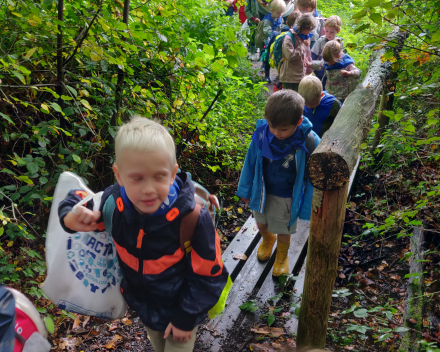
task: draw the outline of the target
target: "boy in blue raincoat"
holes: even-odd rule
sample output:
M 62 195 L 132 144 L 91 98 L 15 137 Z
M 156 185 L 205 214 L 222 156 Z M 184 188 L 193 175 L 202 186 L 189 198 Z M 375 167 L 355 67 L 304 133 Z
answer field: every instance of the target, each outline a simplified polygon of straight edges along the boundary
M 303 117 L 304 99 L 297 93 L 291 90 L 281 90 L 271 95 L 267 102 L 265 109 L 265 120 L 259 120 L 246 156 L 237 191 L 237 195 L 247 202 L 252 210 L 263 239 L 259 246 L 257 255 L 260 260 L 268 260 L 271 256 L 273 245 L 277 240 L 277 252 L 272 275 L 277 276 L 289 273 L 288 250 L 290 246 L 291 235 L 296 232 L 296 222 L 298 217 L 305 220 L 310 220 L 313 188 L 305 174 L 305 170 L 307 158 L 319 143 L 320 139 L 312 130 L 312 125 L 308 119 Z

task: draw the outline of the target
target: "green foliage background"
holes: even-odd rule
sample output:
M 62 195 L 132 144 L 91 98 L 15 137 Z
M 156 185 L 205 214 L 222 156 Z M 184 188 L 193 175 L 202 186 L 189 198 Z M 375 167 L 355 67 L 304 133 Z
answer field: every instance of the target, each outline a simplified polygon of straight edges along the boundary
M 128 26 L 122 20 L 124 4 L 119 1 L 77 0 L 64 2 L 62 22 L 58 20 L 57 1 L 0 0 L 0 128 L 1 132 L 0 189 L 0 281 L 18 283 L 22 280 L 22 289 L 40 296 L 41 292 L 35 285 L 43 279 L 45 267 L 37 236 L 44 239 L 52 193 L 61 172 L 70 170 L 84 177 L 96 191 L 110 185 L 113 156 L 112 142 L 118 126 L 135 114 L 160 120 L 175 137 L 181 168 L 192 172 L 197 180 L 237 180 L 252 130 L 264 104 L 262 87 L 245 58 L 247 51 L 243 44 L 238 19 L 226 17 L 219 1 L 131 1 Z M 62 30 L 63 79 L 58 86 L 60 76 L 57 66 L 57 35 Z M 219 96 L 208 115 L 203 116 L 221 89 Z M 63 119 L 67 122 L 64 129 L 60 123 Z

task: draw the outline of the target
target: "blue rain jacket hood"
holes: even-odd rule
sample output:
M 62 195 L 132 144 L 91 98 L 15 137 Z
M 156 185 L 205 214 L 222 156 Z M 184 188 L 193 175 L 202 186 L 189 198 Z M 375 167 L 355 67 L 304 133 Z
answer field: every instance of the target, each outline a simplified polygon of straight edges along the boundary
M 261 149 L 258 147 L 256 142 L 252 140 L 248 150 L 241 174 L 237 192 L 237 196 L 246 199 L 250 199 L 249 207 L 253 210 L 263 213 L 265 208 L 266 192 L 263 173 L 263 157 Z M 310 220 L 313 191 L 313 187 L 306 176 L 305 169 L 308 153 L 302 148 L 298 148 L 295 153 L 296 173 L 295 183 L 292 194 L 292 201 L 290 221 L 289 226 L 292 226 L 298 218 L 305 220 Z M 307 138 L 313 138 L 315 149 L 320 140 L 317 134 L 312 131 L 312 123 L 305 117 L 303 117 L 303 122 L 298 128 L 301 132 L 301 139 L 305 146 Z M 268 122 L 264 119 L 259 119 L 257 122 L 257 129 Z M 314 150 L 309 150 L 310 155 Z
M 269 20 L 271 22 L 272 26 L 272 30 L 273 30 L 278 27 L 280 27 L 283 21 L 283 19 L 282 17 L 278 18 L 276 22 L 274 20 L 272 17 L 272 12 L 264 16 L 263 20 Z
M 326 62 L 324 66 L 325 66 L 326 70 L 339 69 L 343 69 L 347 67 L 352 64 L 354 64 L 354 60 L 348 55 L 343 53 L 341 53 L 341 57 L 339 61 L 333 65 L 328 65 Z
M 306 105 L 304 108 L 304 115 L 307 116 L 313 125 L 313 131 L 319 134 L 322 128 L 323 123 L 327 118 L 329 114 L 334 102 L 337 99 L 332 95 L 325 91 L 324 91 L 324 96 L 321 100 L 320 104 L 315 108 L 308 108 Z

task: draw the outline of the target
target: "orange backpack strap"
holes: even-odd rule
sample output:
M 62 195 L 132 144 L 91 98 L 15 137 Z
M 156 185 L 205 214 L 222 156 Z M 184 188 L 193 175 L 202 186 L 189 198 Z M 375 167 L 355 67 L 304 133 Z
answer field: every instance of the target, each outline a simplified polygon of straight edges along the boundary
M 201 209 L 201 206 L 198 204 L 196 204 L 194 209 L 189 213 L 184 216 L 183 217 L 180 224 L 180 242 L 182 250 L 187 254 L 191 252 L 192 248 L 191 246 L 191 242 L 198 220 Z

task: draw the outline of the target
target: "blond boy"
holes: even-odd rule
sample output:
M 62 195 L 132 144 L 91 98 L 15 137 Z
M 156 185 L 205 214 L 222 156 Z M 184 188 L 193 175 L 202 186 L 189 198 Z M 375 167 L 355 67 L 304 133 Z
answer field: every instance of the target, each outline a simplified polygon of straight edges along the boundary
M 308 118 L 313 125 L 312 130 L 321 138 L 326 131 L 330 128 L 336 117 L 341 107 L 341 102 L 332 95 L 322 90 L 322 83 L 317 77 L 311 76 L 306 76 L 301 81 L 299 85 L 298 92 L 304 99 L 305 103 L 304 111 L 303 115 Z
M 179 232 L 180 223 L 186 215 L 192 213 L 195 207 L 194 187 L 187 174 L 178 172 L 173 138 L 163 126 L 151 120 L 138 116 L 120 128 L 115 141 L 116 160 L 113 169 L 118 182 L 104 190 L 98 212 L 93 210 L 93 202 L 89 202 L 86 207 L 77 207 L 76 214 L 72 212 L 73 206 L 81 200 L 81 193 L 71 189 L 65 200 L 60 203 L 59 210 L 60 221 L 66 232 L 89 231 L 103 228 L 103 218 L 111 218 L 111 228 L 104 229 L 110 232 L 116 248 L 123 277 L 121 288 L 124 298 L 130 307 L 135 310 L 146 327 L 155 352 L 193 351 L 197 327 L 206 316 L 208 311 L 216 304 L 228 280 L 228 273 L 222 262 L 220 244 L 209 213 L 205 208 L 201 209 L 193 235 L 191 255 L 186 256 L 181 247 Z

